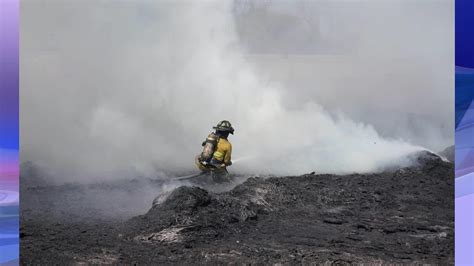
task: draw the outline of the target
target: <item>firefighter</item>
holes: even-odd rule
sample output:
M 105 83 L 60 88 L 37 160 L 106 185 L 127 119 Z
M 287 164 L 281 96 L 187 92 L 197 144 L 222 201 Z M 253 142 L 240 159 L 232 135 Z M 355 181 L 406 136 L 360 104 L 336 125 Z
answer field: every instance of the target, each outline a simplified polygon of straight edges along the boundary
M 228 139 L 229 134 L 234 134 L 234 129 L 229 121 L 224 120 L 216 124 L 218 125 L 212 128 L 215 129 L 215 132 L 210 133 L 204 142 L 202 143 L 203 149 L 202 153 L 196 157 L 196 164 L 201 171 L 206 172 L 226 173 L 227 169 L 226 168 L 232 164 L 231 157 L 232 150 L 232 146 Z

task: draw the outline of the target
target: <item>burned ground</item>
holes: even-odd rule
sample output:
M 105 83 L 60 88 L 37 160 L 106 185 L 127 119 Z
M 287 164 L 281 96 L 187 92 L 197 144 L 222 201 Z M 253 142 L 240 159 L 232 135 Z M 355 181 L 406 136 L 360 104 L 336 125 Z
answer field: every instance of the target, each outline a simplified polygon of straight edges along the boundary
M 146 213 L 129 219 L 108 217 L 94 220 L 94 211 L 86 218 L 73 215 L 75 210 L 52 211 L 52 206 L 48 207 L 63 188 L 34 187 L 22 198 L 21 251 L 23 264 L 80 263 L 171 264 L 286 263 L 323 263 L 339 265 L 362 262 L 373 263 L 421 263 L 454 264 L 454 189 L 453 164 L 426 153 L 418 158 L 419 165 L 390 172 L 371 174 L 335 175 L 313 174 L 292 177 L 250 178 L 229 191 L 217 193 L 203 186 L 182 186 L 162 195 Z M 27 205 L 34 202 L 39 203 L 34 210 Z M 72 186 L 71 191 L 79 189 Z

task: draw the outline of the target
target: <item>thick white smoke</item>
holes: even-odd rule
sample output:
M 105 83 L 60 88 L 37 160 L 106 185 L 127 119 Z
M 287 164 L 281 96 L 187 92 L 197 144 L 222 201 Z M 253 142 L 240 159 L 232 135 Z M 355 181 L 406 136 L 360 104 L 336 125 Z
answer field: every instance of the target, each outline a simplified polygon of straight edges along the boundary
M 230 137 L 234 150 L 233 157 L 237 160 L 232 171 L 281 175 L 288 174 L 299 174 L 312 171 L 337 173 L 377 171 L 391 166 L 409 164 L 404 155 L 422 148 L 400 140 L 382 138 L 372 126 L 352 121 L 342 114 L 328 113 L 313 99 L 291 109 L 285 105 L 284 92 L 292 89 L 262 78 L 255 66 L 247 62 L 240 45 L 230 1 L 197 2 L 145 2 L 138 4 L 130 2 L 51 2 L 47 4 L 32 1 L 22 3 L 21 56 L 21 159 L 34 161 L 67 180 L 87 180 L 110 177 L 135 172 L 145 175 L 156 175 L 157 171 L 185 171 L 194 169 L 194 157 L 201 149 L 200 144 L 210 131 L 212 126 L 222 119 L 230 120 L 236 129 L 235 136 Z

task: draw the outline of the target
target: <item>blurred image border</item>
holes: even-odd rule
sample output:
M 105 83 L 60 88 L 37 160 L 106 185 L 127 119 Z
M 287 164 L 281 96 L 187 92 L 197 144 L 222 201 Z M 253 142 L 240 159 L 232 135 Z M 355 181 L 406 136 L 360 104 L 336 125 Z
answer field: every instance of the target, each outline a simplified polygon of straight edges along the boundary
M 0 265 L 19 265 L 19 0 L 4 0 L 0 2 Z
M 474 265 L 474 253 L 471 251 L 474 243 L 474 213 L 473 209 L 474 203 L 474 29 L 472 26 L 474 23 L 474 2 L 470 0 L 456 0 L 455 5 L 455 114 L 455 174 L 456 178 L 455 183 L 455 265 Z

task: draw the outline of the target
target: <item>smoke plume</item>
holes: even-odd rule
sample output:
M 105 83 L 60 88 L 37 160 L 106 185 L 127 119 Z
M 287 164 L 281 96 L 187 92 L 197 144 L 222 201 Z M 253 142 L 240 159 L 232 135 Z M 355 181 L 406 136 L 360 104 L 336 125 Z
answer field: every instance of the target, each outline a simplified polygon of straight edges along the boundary
M 417 40 L 449 39 L 449 29 L 432 34 L 431 21 L 449 22 L 451 2 L 424 3 L 437 18 L 411 11 L 404 17 L 402 11 L 411 7 L 419 11 L 423 9 L 403 1 L 353 16 L 352 8 L 331 9 L 310 28 L 289 27 L 286 32 L 300 32 L 297 37 L 317 29 L 320 34 L 310 40 L 294 38 L 295 43 L 325 44 L 316 49 L 301 46 L 293 49 L 306 52 L 295 58 L 313 58 L 304 66 L 295 66 L 296 71 L 306 71 L 300 85 L 294 83 L 298 75 L 284 80 L 279 73 L 287 73 L 287 63 L 274 63 L 293 51 L 274 39 L 260 40 L 244 22 L 254 23 L 256 32 L 263 17 L 242 19 L 242 12 L 251 12 L 230 1 L 122 1 L 23 1 L 21 8 L 21 160 L 34 162 L 64 180 L 84 181 L 134 174 L 150 176 L 159 173 L 194 171 L 194 156 L 201 151 L 201 143 L 216 123 L 222 119 L 230 120 L 236 130 L 230 137 L 235 161 L 231 171 L 256 174 L 299 174 L 313 171 L 333 173 L 369 172 L 410 163 L 404 155 L 424 148 L 437 149 L 438 144 L 451 144 L 452 135 L 441 133 L 440 127 L 450 127 L 452 90 L 450 73 L 439 74 L 450 64 L 453 57 L 444 52 L 452 47 L 445 42 L 426 47 L 438 61 L 434 66 L 417 44 Z M 379 24 L 384 16 L 386 29 L 407 42 L 413 33 L 420 33 L 408 51 L 398 43 L 388 45 Z M 431 129 L 426 131 L 404 125 L 408 116 L 422 109 L 421 116 L 411 115 L 414 120 L 426 114 L 444 113 L 435 119 L 419 119 Z M 300 18 L 298 8 L 286 2 L 276 2 L 269 12 Z M 401 18 L 418 23 L 419 31 L 413 32 Z M 376 115 L 378 109 L 394 111 L 384 118 Z M 398 14 L 389 17 L 382 15 L 396 5 Z M 268 15 L 266 21 L 282 22 L 278 17 Z M 343 63 L 345 69 L 340 69 L 331 58 Z M 352 79 L 347 79 L 348 67 L 353 71 Z M 257 47 L 268 47 L 266 52 Z

